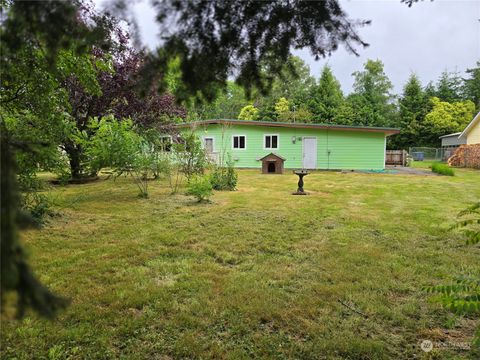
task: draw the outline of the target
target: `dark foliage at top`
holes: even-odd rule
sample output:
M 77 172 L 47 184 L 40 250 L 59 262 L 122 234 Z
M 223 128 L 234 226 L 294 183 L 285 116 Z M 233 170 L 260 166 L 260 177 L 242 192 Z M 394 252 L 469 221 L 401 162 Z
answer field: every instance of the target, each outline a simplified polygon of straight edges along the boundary
M 85 51 L 93 44 L 102 49 L 106 50 L 112 45 L 108 30 L 112 25 L 112 18 L 103 14 L 96 14 L 90 7 L 82 5 L 79 1 L 53 1 L 49 0 L 37 1 L 8 1 L 2 1 L 2 13 L 5 17 L 5 9 L 9 7 L 8 14 L 2 25 L 2 51 L 16 52 L 25 42 L 40 44 L 44 47 L 46 55 L 53 65 L 59 50 L 74 47 L 80 54 Z M 88 16 L 92 21 L 88 23 L 83 20 Z
M 100 96 L 85 90 L 74 76 L 66 80 L 65 85 L 69 91 L 73 117 L 83 124 L 92 116 L 101 117 L 111 113 L 120 119 L 130 117 L 138 124 L 147 127 L 154 127 L 161 116 L 185 118 L 186 112 L 184 108 L 176 104 L 174 96 L 167 94 L 158 94 L 155 89 L 150 89 L 144 98 L 140 95 L 136 86 L 139 80 L 139 74 L 143 60 L 142 54 L 128 49 L 125 53 L 113 60 L 113 71 L 99 71 L 97 77 L 101 92 Z M 100 58 L 104 55 L 96 55 Z
M 166 34 L 162 48 L 152 62 L 150 72 L 165 66 L 171 57 L 179 56 L 185 85 L 183 96 L 202 94 L 206 99 L 211 100 L 219 87 L 223 88 L 229 76 L 234 76 L 238 84 L 246 88 L 248 93 L 253 86 L 264 92 L 268 90 L 272 80 L 272 74 L 279 73 L 290 54 L 291 49 L 309 48 L 313 56 L 317 58 L 328 55 L 342 45 L 355 54 L 358 46 L 368 46 L 360 38 L 355 29 L 369 21 L 351 21 L 341 8 L 337 0 L 313 1 L 288 0 L 278 1 L 253 1 L 215 0 L 203 1 L 187 0 L 177 1 L 157 0 L 153 2 L 157 12 L 157 21 L 163 25 Z M 267 67 L 268 71 L 261 71 Z

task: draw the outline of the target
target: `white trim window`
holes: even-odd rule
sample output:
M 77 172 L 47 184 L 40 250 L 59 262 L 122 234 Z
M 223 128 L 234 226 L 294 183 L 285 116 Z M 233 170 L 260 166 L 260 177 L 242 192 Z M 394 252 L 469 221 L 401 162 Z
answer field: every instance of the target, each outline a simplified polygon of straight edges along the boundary
M 268 134 L 264 135 L 264 149 L 267 150 L 278 150 L 279 148 L 279 135 L 277 134 Z
M 245 150 L 246 148 L 246 136 L 244 135 L 233 135 L 232 138 L 232 149 L 235 150 Z
M 213 153 L 215 150 L 215 138 L 211 136 L 206 136 L 204 137 L 203 138 L 203 146 L 204 150 L 208 153 Z M 211 148 L 211 149 L 209 148 L 210 146 Z M 211 141 L 206 141 L 209 140 Z

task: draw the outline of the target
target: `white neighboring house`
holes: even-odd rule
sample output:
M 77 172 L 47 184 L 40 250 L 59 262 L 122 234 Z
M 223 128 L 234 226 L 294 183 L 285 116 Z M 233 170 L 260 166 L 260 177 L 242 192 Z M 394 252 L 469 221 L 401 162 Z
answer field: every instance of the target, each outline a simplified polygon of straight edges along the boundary
M 467 144 L 469 145 L 474 144 L 480 144 L 480 111 L 472 120 L 462 132 L 460 132 L 449 134 L 439 137 L 441 140 L 441 145 L 444 150 L 443 158 L 448 159 L 455 151 L 460 145 Z
M 466 144 L 470 145 L 475 144 L 480 144 L 480 111 L 467 126 L 464 130 L 459 136 L 459 139 L 464 139 L 466 140 Z

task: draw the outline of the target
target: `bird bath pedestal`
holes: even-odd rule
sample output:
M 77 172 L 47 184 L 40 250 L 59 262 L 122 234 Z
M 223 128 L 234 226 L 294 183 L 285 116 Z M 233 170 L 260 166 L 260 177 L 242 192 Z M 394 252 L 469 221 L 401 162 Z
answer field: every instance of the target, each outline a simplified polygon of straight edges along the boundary
M 309 174 L 309 173 L 307 170 L 303 169 L 301 170 L 295 170 L 294 172 L 299 178 L 297 191 L 292 194 L 295 195 L 307 195 L 308 193 L 304 191 L 303 186 L 304 186 L 303 177 Z

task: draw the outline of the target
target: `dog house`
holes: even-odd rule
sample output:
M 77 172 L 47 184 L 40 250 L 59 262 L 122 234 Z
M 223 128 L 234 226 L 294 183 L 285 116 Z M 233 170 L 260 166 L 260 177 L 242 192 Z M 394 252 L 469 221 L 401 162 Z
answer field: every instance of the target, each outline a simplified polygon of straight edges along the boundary
M 265 174 L 283 174 L 284 172 L 284 164 L 285 158 L 273 153 L 271 153 L 259 159 L 262 163 L 262 173 Z

